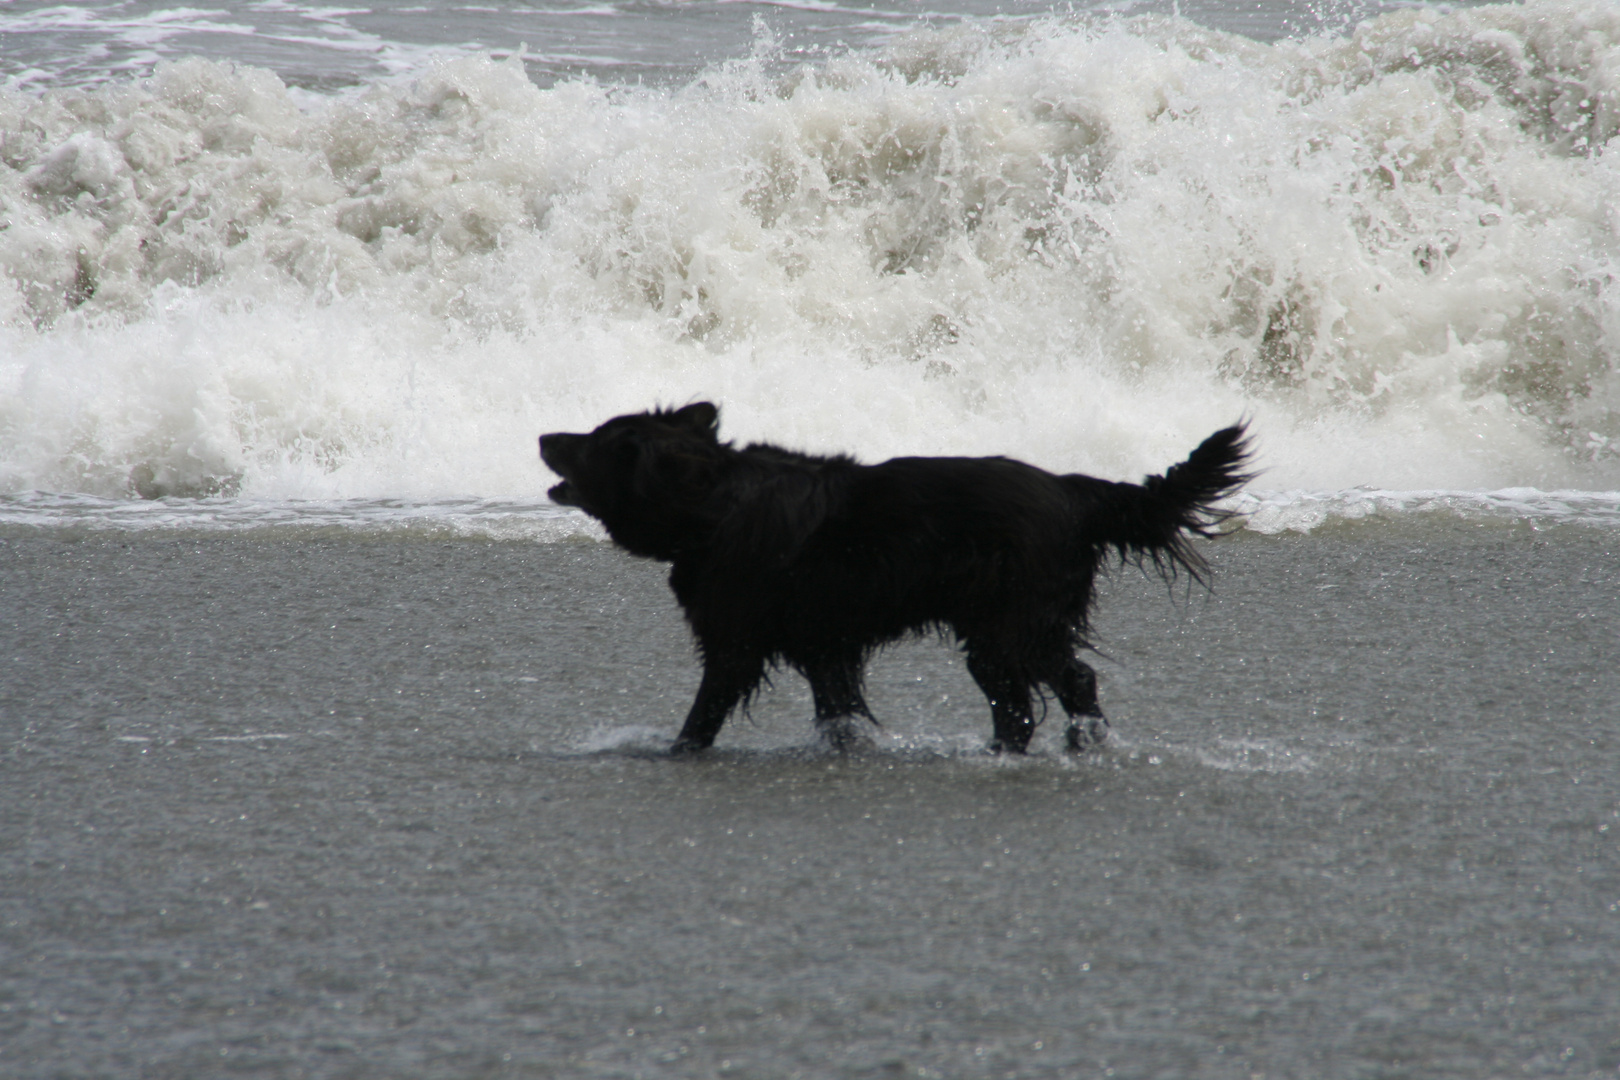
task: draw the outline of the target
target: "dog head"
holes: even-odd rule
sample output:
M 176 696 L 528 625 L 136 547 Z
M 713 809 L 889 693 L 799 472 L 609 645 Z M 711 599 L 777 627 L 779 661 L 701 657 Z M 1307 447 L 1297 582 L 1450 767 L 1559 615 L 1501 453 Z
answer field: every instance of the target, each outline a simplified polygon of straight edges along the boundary
M 540 436 L 540 457 L 562 480 L 547 493 L 555 503 L 579 508 L 602 522 L 615 541 L 636 555 L 667 559 L 702 539 L 706 527 L 712 527 L 706 507 L 727 449 L 717 440 L 718 410 L 712 403 L 698 402 L 677 410 L 661 410 L 615 417 L 588 433 L 551 433 Z

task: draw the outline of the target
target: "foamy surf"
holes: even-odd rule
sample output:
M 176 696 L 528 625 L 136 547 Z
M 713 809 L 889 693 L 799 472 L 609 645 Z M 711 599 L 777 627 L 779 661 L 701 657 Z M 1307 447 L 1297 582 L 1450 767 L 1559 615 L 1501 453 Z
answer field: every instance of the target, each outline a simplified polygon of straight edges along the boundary
M 1360 488 L 1337 492 L 1245 492 L 1232 501 L 1232 508 L 1245 529 L 1269 535 L 1288 532 L 1307 533 L 1325 525 L 1367 521 L 1382 521 L 1419 515 L 1449 518 L 1478 525 L 1521 525 L 1535 530 L 1568 525 L 1608 528 L 1620 527 L 1620 492 L 1544 491 L 1523 488 L 1484 492 L 1416 490 L 1399 491 Z
M 427 501 L 358 499 L 338 500 L 277 500 L 231 497 L 120 499 L 86 495 L 33 492 L 0 496 L 0 527 L 36 527 L 131 532 L 248 532 L 270 535 L 305 535 L 326 531 L 363 534 L 406 534 L 428 538 L 548 542 L 575 539 L 606 540 L 600 525 L 581 513 L 540 500 L 462 499 Z
M 585 429 L 614 413 L 705 397 L 722 403 L 727 435 L 877 459 L 905 453 L 1011 454 L 1051 469 L 1133 479 L 1175 463 L 1209 431 L 1247 414 L 1258 436 L 1262 490 L 1305 494 L 1262 497 L 1250 526 L 1268 532 L 1452 498 L 1363 498 L 1329 493 L 1619 490 L 1615 289 L 1620 177 L 1605 150 L 1619 126 L 1620 4 L 1542 0 L 1525 5 L 1386 13 L 1344 36 L 1263 44 L 1163 17 L 1043 19 L 913 32 L 880 51 L 849 51 L 775 75 L 769 46 L 676 88 L 530 83 L 519 60 L 455 58 L 335 99 L 291 92 L 269 71 L 191 59 L 161 66 L 151 79 L 62 92 L 0 94 L 0 492 L 78 492 L 112 500 L 227 497 L 289 505 L 536 498 L 550 480 L 533 455 L 539 431 Z M 1612 517 L 1597 495 L 1576 516 Z
M 171 496 L 142 500 L 71 494 L 27 492 L 0 496 L 0 530 L 41 528 L 140 533 L 197 533 L 248 532 L 268 536 L 305 536 L 324 532 L 524 542 L 608 541 L 602 526 L 582 512 L 531 499 L 376 499 L 284 500 L 218 496 L 197 498 Z M 1229 501 L 1230 529 L 1267 535 L 1308 534 L 1323 528 L 1424 518 L 1450 520 L 1475 526 L 1542 530 L 1565 526 L 1620 529 L 1620 492 L 1506 490 L 1482 492 L 1359 488 L 1335 492 L 1250 490 Z

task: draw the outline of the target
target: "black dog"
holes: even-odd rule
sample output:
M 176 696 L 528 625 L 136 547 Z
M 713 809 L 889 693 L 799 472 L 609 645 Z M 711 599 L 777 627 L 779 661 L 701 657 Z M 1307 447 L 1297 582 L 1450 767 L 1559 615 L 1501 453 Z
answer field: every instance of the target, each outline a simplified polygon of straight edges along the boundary
M 1242 424 L 1215 432 L 1182 463 L 1140 485 L 1050 473 L 1008 458 L 899 458 L 875 465 L 798 453 L 763 443 L 736 448 L 717 439 L 718 410 L 707 402 L 615 418 L 587 434 L 541 435 L 540 457 L 562 480 L 548 494 L 599 519 L 615 542 L 632 554 L 671 562 L 670 584 L 696 636 L 704 666 L 700 688 L 673 749 L 679 752 L 709 748 L 731 710 L 754 694 L 771 664 L 786 662 L 809 679 L 819 725 L 835 746 L 853 737 L 855 716 L 872 719 L 863 697 L 864 665 L 875 649 L 913 633 L 950 628 L 964 648 L 968 670 L 991 702 L 995 750 L 1024 752 L 1036 726 L 1032 703 L 1044 684 L 1071 717 L 1067 745 L 1078 751 L 1106 737 L 1093 669 L 1081 661 L 1096 576 L 1111 551 L 1138 565 L 1147 559 L 1168 580 L 1180 567 L 1201 582 L 1205 563 L 1189 542 L 1190 535 L 1208 536 L 1224 516 L 1211 505 L 1246 481 L 1247 442 Z

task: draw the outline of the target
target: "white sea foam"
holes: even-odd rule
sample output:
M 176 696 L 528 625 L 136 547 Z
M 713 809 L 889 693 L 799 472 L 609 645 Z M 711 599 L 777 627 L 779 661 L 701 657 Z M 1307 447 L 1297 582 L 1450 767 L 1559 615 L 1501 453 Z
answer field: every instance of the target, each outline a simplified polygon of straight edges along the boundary
M 1620 492 L 1557 491 L 1547 492 L 1524 488 L 1482 492 L 1357 488 L 1338 492 L 1244 492 L 1230 503 L 1246 528 L 1260 533 L 1309 532 L 1327 523 L 1383 519 L 1418 514 L 1433 514 L 1480 523 L 1521 523 L 1535 529 L 1574 524 L 1607 528 L 1620 527 Z
M 1620 486 L 1617 267 L 1620 172 L 1607 148 L 1620 124 L 1620 3 L 1535 0 L 1525 5 L 1381 15 L 1349 36 L 1263 45 L 1161 17 L 997 23 L 909 34 L 880 54 L 850 53 L 774 78 L 768 48 L 676 89 L 530 84 L 518 61 L 459 58 L 336 100 L 290 92 L 269 72 L 190 59 L 138 82 L 0 100 L 0 492 L 76 492 L 100 498 L 230 496 L 243 506 L 444 506 L 467 501 L 538 502 L 551 479 L 535 458 L 536 433 L 587 428 L 617 412 L 708 397 L 724 404 L 726 433 L 876 459 L 899 453 L 1011 453 L 1049 468 L 1128 478 L 1165 468 L 1214 428 L 1247 414 L 1259 439 L 1262 492 L 1243 507 L 1263 531 L 1453 500 L 1500 508 L 1512 488 L 1612 519 Z
M 71 528 L 95 532 L 239 532 L 300 534 L 331 530 L 349 532 L 548 542 L 578 539 L 605 540 L 600 524 L 580 512 L 541 501 L 501 499 L 399 500 L 283 500 L 220 496 L 197 498 L 168 496 L 148 500 L 33 492 L 0 497 L 0 527 Z

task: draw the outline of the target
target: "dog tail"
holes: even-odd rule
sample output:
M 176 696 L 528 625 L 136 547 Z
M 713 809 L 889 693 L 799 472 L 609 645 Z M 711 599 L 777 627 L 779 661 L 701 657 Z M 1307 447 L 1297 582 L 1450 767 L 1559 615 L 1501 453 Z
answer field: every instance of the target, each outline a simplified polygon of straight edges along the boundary
M 1208 563 L 1192 544 L 1192 537 L 1211 537 L 1232 514 L 1214 505 L 1254 477 L 1244 469 L 1251 459 L 1252 446 L 1242 421 L 1208 436 L 1187 458 L 1161 475 L 1148 476 L 1142 484 L 1106 484 L 1106 490 L 1093 490 L 1096 512 L 1088 515 L 1100 535 L 1095 538 L 1099 546 L 1115 548 L 1123 560 L 1139 565 L 1148 560 L 1167 580 L 1183 570 L 1203 585 Z

